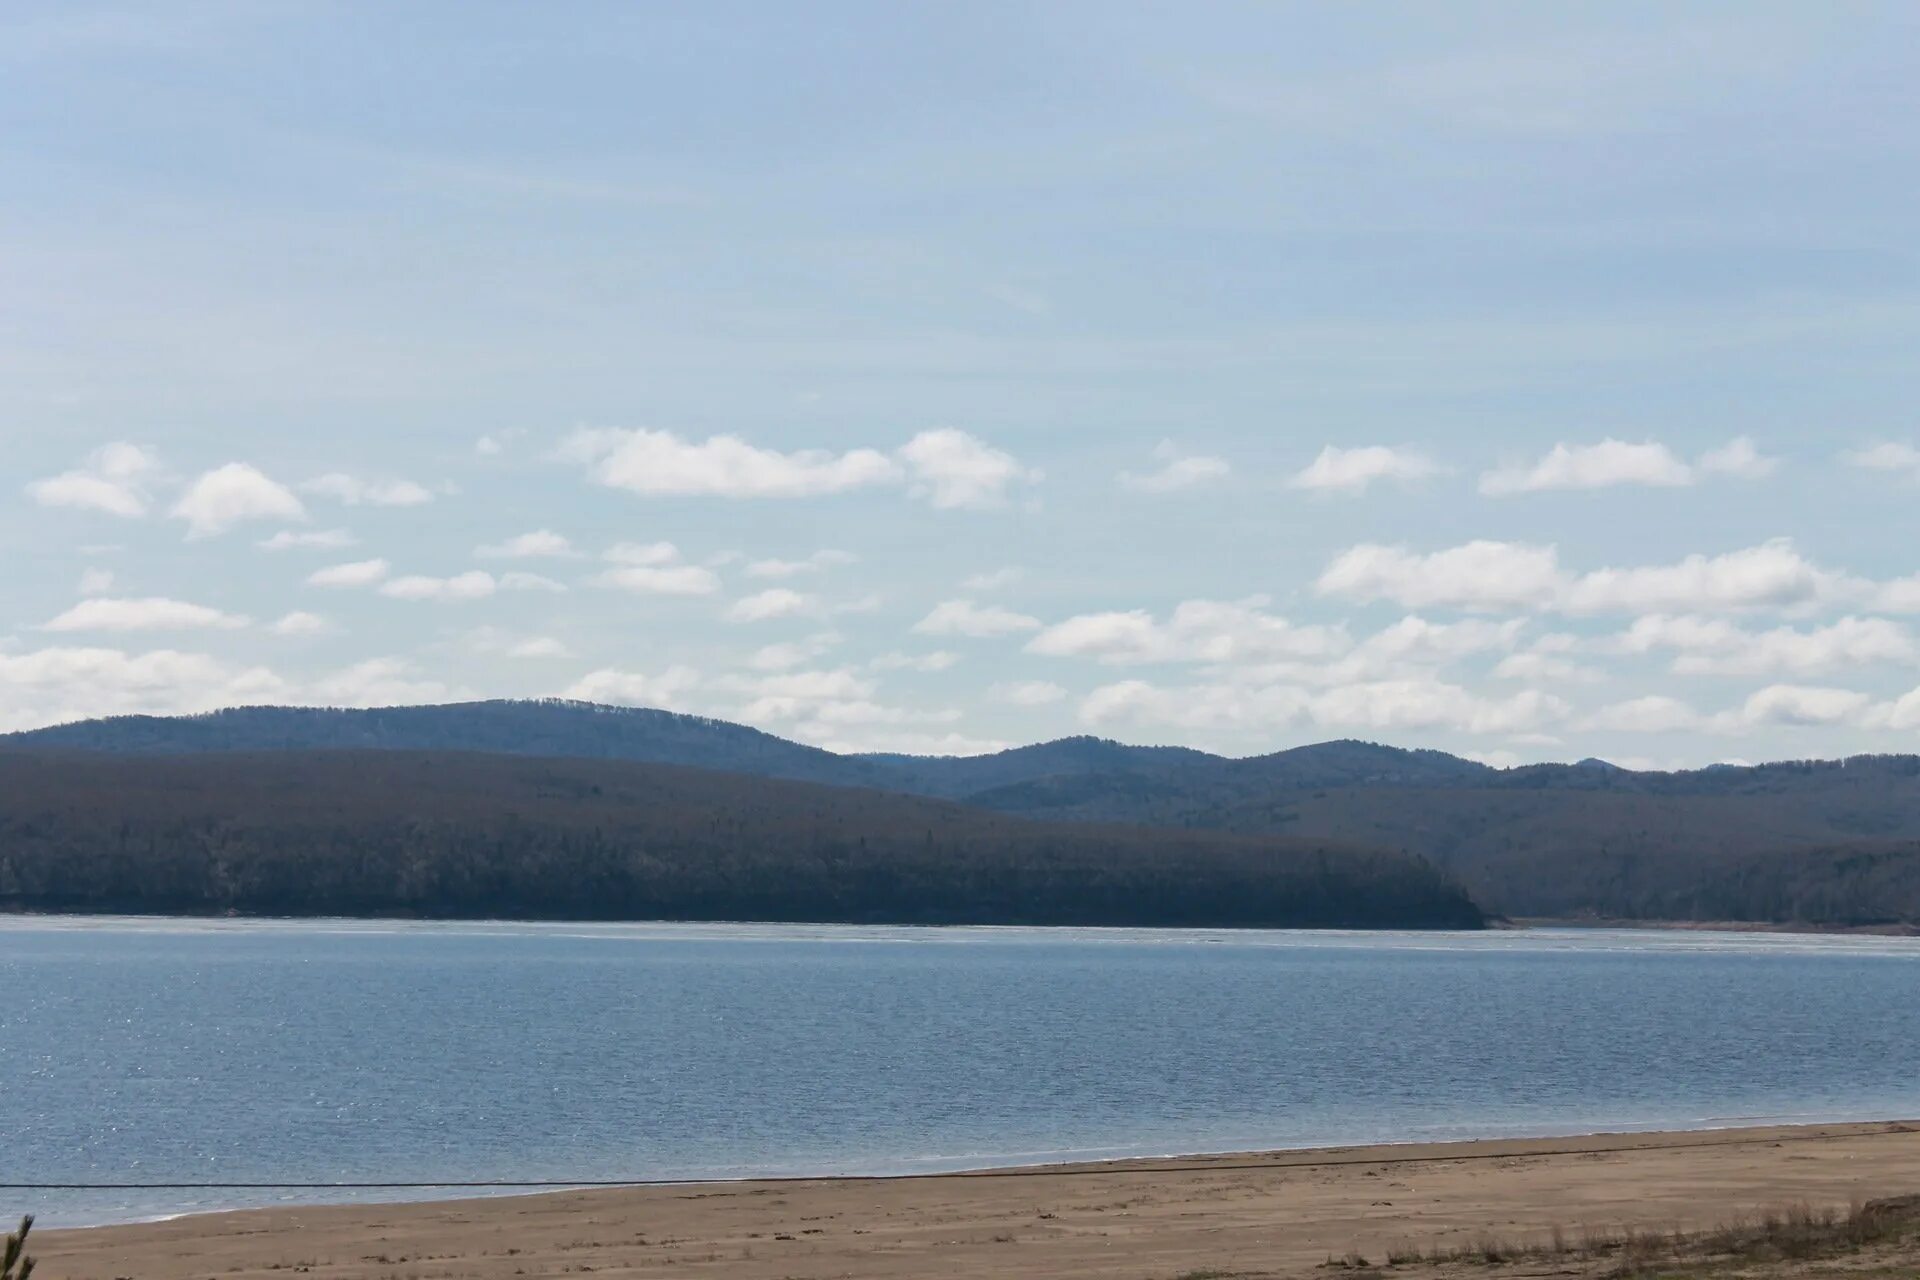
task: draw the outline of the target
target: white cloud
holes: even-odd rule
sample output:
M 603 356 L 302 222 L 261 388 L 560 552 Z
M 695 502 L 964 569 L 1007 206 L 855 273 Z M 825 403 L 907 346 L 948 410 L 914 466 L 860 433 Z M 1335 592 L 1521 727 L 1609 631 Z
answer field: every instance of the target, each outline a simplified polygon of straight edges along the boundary
M 261 549 L 276 552 L 293 549 L 339 549 L 354 545 L 357 540 L 346 529 L 335 529 L 312 531 L 283 530 L 254 544 Z
M 1631 654 L 1663 650 L 1676 652 L 1672 670 L 1685 675 L 1724 675 L 1811 674 L 1838 668 L 1855 668 L 1877 664 L 1912 664 L 1920 660 L 1920 649 L 1907 627 L 1884 619 L 1848 616 L 1824 627 L 1802 630 L 1784 626 L 1756 633 L 1725 620 L 1688 615 L 1651 615 L 1638 619 L 1608 645 Z
M 1680 699 L 1659 695 L 1648 695 L 1604 706 L 1585 718 L 1581 727 L 1591 730 L 1637 733 L 1667 733 L 1691 730 L 1700 727 L 1703 718 L 1692 707 Z
M 799 641 L 770 644 L 757 649 L 748 659 L 748 666 L 759 671 L 783 671 L 803 666 L 829 652 L 840 644 L 844 638 L 837 633 L 829 631 L 817 633 Z
M 1920 688 L 1916 688 L 1875 710 L 1879 727 L 1900 731 L 1920 729 Z
M 84 596 L 92 596 L 103 595 L 112 591 L 116 580 L 113 571 L 91 566 L 83 571 L 77 585 L 77 593 Z
M 804 559 L 792 560 L 773 558 L 752 561 L 745 566 L 747 576 L 780 579 L 821 571 L 828 568 L 847 565 L 855 562 L 856 557 L 844 551 L 824 549 L 812 553 Z
M 136 518 L 146 514 L 150 501 L 148 484 L 160 467 L 157 459 L 148 449 L 117 441 L 94 450 L 80 468 L 29 483 L 26 491 L 39 505 L 96 511 L 123 518 Z
M 524 591 L 529 590 L 553 593 L 564 593 L 569 590 L 566 585 L 550 577 L 535 573 L 522 571 L 508 571 L 500 574 L 497 580 L 501 590 L 512 591 Z
M 199 653 L 162 650 L 133 654 L 118 649 L 56 647 L 16 654 L 0 653 L 0 730 L 22 729 L 104 715 L 129 714 L 185 714 L 268 700 L 284 700 L 289 686 L 268 668 L 236 666 Z
M 718 576 L 703 566 L 680 564 L 651 565 L 630 563 L 603 570 L 591 580 L 596 585 L 644 595 L 703 596 L 717 593 L 722 587 Z
M 1730 476 L 1739 479 L 1757 480 L 1772 474 L 1778 467 L 1780 459 L 1761 454 L 1751 438 L 1742 436 L 1700 456 L 1696 464 L 1700 471 Z
M 666 430 L 585 429 L 574 432 L 561 448 L 563 459 L 589 464 L 592 477 L 600 484 L 651 496 L 713 496 L 733 498 L 809 497 L 899 482 L 903 475 L 898 464 L 878 451 L 866 447 L 839 454 L 813 449 L 784 453 L 751 445 L 737 436 L 720 435 L 701 442 L 688 441 Z
M 380 593 L 391 598 L 414 601 L 455 602 L 482 599 L 493 595 L 499 588 L 499 582 L 489 573 L 477 569 L 446 577 L 436 577 L 425 575 L 408 575 L 394 578 L 383 583 L 379 588 Z
M 351 506 L 407 507 L 427 504 L 434 500 L 433 491 L 411 480 L 399 479 L 368 480 L 334 471 L 301 483 L 301 490 Z
M 1851 466 L 1864 469 L 1904 473 L 1912 479 L 1920 480 L 1920 448 L 1904 442 L 1882 442 L 1870 446 L 1849 451 L 1842 455 L 1844 461 Z
M 1427 678 L 1360 682 L 1316 691 L 1285 684 L 1255 685 L 1220 683 L 1164 687 L 1135 679 L 1098 687 L 1081 702 L 1080 718 L 1093 725 L 1121 722 L 1196 731 L 1235 730 L 1266 734 L 1303 719 L 1320 729 L 1373 731 L 1446 730 L 1463 733 L 1509 735 L 1528 732 L 1565 717 L 1568 705 L 1551 695 L 1529 689 L 1506 697 L 1483 697 L 1457 685 Z
M 913 491 L 940 509 L 999 506 L 1006 500 L 1007 489 L 1016 484 L 1039 482 L 1042 473 L 1024 466 L 1010 454 L 994 448 L 963 431 L 947 428 L 920 432 L 897 452 L 913 479 Z
M 201 474 L 171 509 L 170 515 L 188 522 L 188 537 L 195 539 L 219 535 L 238 523 L 260 519 L 304 520 L 307 512 L 293 492 L 247 463 L 231 463 Z
M 1557 444 L 1538 462 L 1510 464 L 1483 474 L 1479 486 L 1483 494 L 1498 495 L 1555 490 L 1589 490 L 1624 485 L 1675 487 L 1693 484 L 1692 468 L 1663 444 L 1653 442 L 1633 443 L 1610 438 L 1594 445 Z
M 1013 706 L 1034 707 L 1049 705 L 1067 698 L 1067 690 L 1058 684 L 1042 680 L 1028 680 L 997 683 L 988 688 L 988 698 Z
M 999 505 L 1011 484 L 1040 478 L 1009 455 L 960 430 L 942 429 L 921 432 L 891 455 L 872 448 L 855 448 L 842 453 L 820 450 L 781 451 L 757 446 L 729 433 L 694 442 L 664 430 L 595 428 L 574 431 L 557 452 L 561 459 L 586 465 L 594 482 L 648 496 L 702 496 L 732 498 L 804 498 L 907 483 L 913 493 L 942 508 Z
M 1554 547 L 1481 540 L 1422 555 L 1394 546 L 1362 544 L 1337 555 L 1315 583 L 1316 592 L 1365 602 L 1387 600 L 1408 608 L 1450 607 L 1477 610 L 1548 606 L 1561 591 L 1565 582 Z
M 724 615 L 727 621 L 739 623 L 758 622 L 793 616 L 813 611 L 817 604 L 811 596 L 786 588 L 771 588 L 736 600 L 730 605 Z
M 996 569 L 975 573 L 962 580 L 961 590 L 971 593 L 984 593 L 1000 590 L 1018 583 L 1026 576 L 1024 568 L 1017 566 L 1005 566 Z
M 1747 697 L 1737 717 L 1738 721 L 1746 725 L 1822 726 L 1845 723 L 1855 719 L 1868 708 L 1871 700 L 1866 694 L 1844 689 L 1787 685 L 1770 685 Z
M 578 554 L 566 537 L 547 528 L 515 536 L 499 543 L 483 545 L 476 548 L 475 554 L 482 558 L 523 559 L 528 558 L 569 558 Z
M 947 650 L 937 650 L 918 654 L 895 652 L 884 653 L 871 660 L 868 665 L 874 670 L 902 670 L 928 673 L 948 670 L 960 662 L 960 654 Z
M 605 667 L 588 673 L 567 687 L 562 697 L 588 702 L 680 710 L 687 708 L 687 696 L 702 684 L 702 677 L 695 669 L 681 665 L 675 665 L 656 675 Z
M 1027 652 L 1054 657 L 1084 657 L 1112 665 L 1175 662 L 1225 664 L 1284 658 L 1323 658 L 1345 651 L 1351 644 L 1341 629 L 1315 626 L 1301 627 L 1263 611 L 1263 597 L 1234 602 L 1195 600 L 1178 603 L 1164 624 L 1145 610 L 1079 615 L 1046 628 L 1026 644 Z
M 351 665 L 316 681 L 302 693 L 300 700 L 335 706 L 369 707 L 440 703 L 463 697 L 466 691 L 435 679 L 418 677 L 411 662 L 397 657 L 375 657 Z
M 1562 606 L 1573 613 L 1627 612 L 1634 613 L 1793 607 L 1840 597 L 1854 590 L 1845 576 L 1821 569 L 1801 555 L 1789 540 L 1782 539 L 1716 556 L 1690 555 L 1672 565 L 1597 570 L 1569 584 Z
M 595 585 L 646 595 L 703 596 L 717 593 L 721 588 L 721 579 L 710 568 L 682 563 L 680 549 L 672 542 L 660 541 L 651 543 L 622 542 L 608 548 L 601 557 L 616 567 L 602 571 L 591 580 Z
M 1327 445 L 1313 462 L 1290 479 L 1289 486 L 1296 489 L 1351 493 L 1361 493 L 1377 481 L 1388 480 L 1409 484 L 1440 474 L 1441 467 L 1425 454 L 1410 448 L 1378 445 L 1348 448 Z
M 1505 656 L 1493 669 L 1492 675 L 1496 678 L 1537 685 L 1546 684 L 1594 683 L 1604 680 L 1606 673 L 1598 668 L 1553 653 L 1530 650 Z
M 390 563 L 381 557 L 368 560 L 338 564 L 320 569 L 310 574 L 306 580 L 308 585 L 329 588 L 356 588 L 370 586 L 386 578 L 390 570 Z
M 1859 598 L 1871 585 L 1811 563 L 1785 539 L 1715 556 L 1694 554 L 1674 564 L 1598 570 L 1578 576 L 1561 568 L 1555 547 L 1482 540 L 1427 554 L 1412 553 L 1402 547 L 1362 544 L 1338 555 L 1315 583 L 1318 593 L 1363 601 L 1389 600 L 1410 608 L 1451 607 L 1472 610 L 1555 609 L 1576 614 L 1801 608 Z
M 293 611 L 287 613 L 270 625 L 270 629 L 274 634 L 284 636 L 297 636 L 321 634 L 331 630 L 331 625 L 325 617 L 315 613 L 303 611 Z
M 48 622 L 40 629 L 55 632 L 78 631 L 121 631 L 234 629 L 246 626 L 249 619 L 206 606 L 164 598 L 95 598 L 84 600 Z
M 603 559 L 611 563 L 640 566 L 659 566 L 676 562 L 682 557 L 679 548 L 672 542 L 661 541 L 650 543 L 621 542 L 610 547 L 603 553 Z
M 506 656 L 519 659 L 558 659 L 572 656 L 570 650 L 562 641 L 553 637 L 540 636 L 525 639 L 509 644 L 504 651 Z
M 955 599 L 939 603 L 912 628 L 915 633 L 933 635 L 960 635 L 978 638 L 993 637 L 1040 629 L 1042 625 L 1039 619 L 991 605 L 980 605 L 969 599 Z
M 795 727 L 794 735 L 826 750 L 844 754 L 877 752 L 946 757 L 977 756 L 1006 750 L 1013 744 L 1004 739 L 986 738 L 960 732 L 937 733 L 918 730 L 867 726 L 848 729 L 844 726 L 808 723 Z
M 1159 465 L 1152 472 L 1140 473 L 1122 472 L 1117 479 L 1121 487 L 1138 492 L 1161 493 L 1190 489 L 1228 476 L 1232 470 L 1225 460 L 1215 456 L 1183 454 L 1171 440 L 1163 440 L 1153 451 L 1153 458 Z
M 1565 717 L 1568 705 L 1558 697 L 1535 690 L 1525 690 L 1504 698 L 1478 696 L 1457 685 L 1431 680 L 1390 680 L 1335 688 L 1314 696 L 1307 709 L 1312 719 L 1321 726 L 1354 726 L 1378 730 L 1415 729 L 1446 729 L 1475 734 L 1508 734 L 1524 732 Z
M 414 601 L 455 602 L 485 599 L 500 591 L 540 591 L 558 593 L 568 590 L 564 584 L 538 574 L 511 571 L 497 576 L 482 570 L 469 570 L 452 576 L 408 575 L 390 579 L 379 586 L 380 593 L 391 598 Z

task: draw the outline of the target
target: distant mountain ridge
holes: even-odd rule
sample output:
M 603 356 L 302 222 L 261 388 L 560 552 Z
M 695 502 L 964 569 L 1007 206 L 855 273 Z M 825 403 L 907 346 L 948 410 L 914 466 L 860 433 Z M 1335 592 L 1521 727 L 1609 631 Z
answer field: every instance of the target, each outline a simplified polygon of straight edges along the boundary
M 404 750 L 609 759 L 664 764 L 933 797 L 1024 819 L 1306 837 L 1402 851 L 1428 859 L 1458 877 L 1483 906 L 1511 916 L 1804 920 L 1858 924 L 1920 923 L 1920 757 L 1905 754 L 1645 774 L 1595 760 L 1500 769 L 1444 753 L 1342 739 L 1236 760 L 1186 748 L 1138 746 L 1081 736 L 971 757 L 840 755 L 728 722 L 661 711 L 553 701 L 491 702 L 368 710 L 244 708 L 192 717 L 123 717 L 0 736 L 0 752 L 55 749 L 174 756 L 215 751 Z

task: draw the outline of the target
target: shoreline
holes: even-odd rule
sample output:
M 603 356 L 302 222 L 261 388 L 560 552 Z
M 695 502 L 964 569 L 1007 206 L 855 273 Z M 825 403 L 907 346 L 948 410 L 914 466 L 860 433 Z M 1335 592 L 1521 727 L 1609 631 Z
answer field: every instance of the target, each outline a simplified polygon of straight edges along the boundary
M 1525 1235 L 1554 1228 L 1703 1225 L 1765 1208 L 1848 1202 L 1920 1191 L 1920 1120 L 1756 1126 L 1398 1143 L 1065 1162 L 892 1175 L 647 1183 L 428 1200 L 205 1211 L 116 1225 L 34 1233 L 47 1276 L 137 1274 L 158 1277 L 302 1269 L 347 1280 L 389 1274 L 406 1260 L 420 1278 L 560 1274 L 563 1269 L 623 1269 L 627 1274 L 856 1275 L 883 1278 L 951 1271 L 955 1274 L 1105 1275 L 1099 1260 L 1124 1235 L 1130 1252 L 1166 1253 L 1168 1276 L 1209 1267 L 1266 1275 L 1350 1251 L 1462 1239 L 1473 1231 Z M 1251 1250 L 1283 1270 L 1248 1270 Z M 1131 1261 L 1113 1275 L 1157 1275 Z

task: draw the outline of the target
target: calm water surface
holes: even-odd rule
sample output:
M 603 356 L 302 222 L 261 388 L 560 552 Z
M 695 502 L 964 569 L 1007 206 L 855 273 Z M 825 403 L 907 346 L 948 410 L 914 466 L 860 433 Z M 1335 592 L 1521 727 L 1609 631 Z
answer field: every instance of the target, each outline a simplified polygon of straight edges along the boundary
M 1084 1157 L 1620 1128 L 1920 1115 L 1920 940 L 1547 930 L 1477 935 L 723 926 L 201 922 L 18 918 L 0 922 L 0 1182 L 706 1178 L 779 1173 L 920 1171 Z M 342 1193 L 197 1191 L 0 1192 L 0 1215 L 33 1210 L 49 1225 L 118 1220 L 245 1204 L 349 1198 Z

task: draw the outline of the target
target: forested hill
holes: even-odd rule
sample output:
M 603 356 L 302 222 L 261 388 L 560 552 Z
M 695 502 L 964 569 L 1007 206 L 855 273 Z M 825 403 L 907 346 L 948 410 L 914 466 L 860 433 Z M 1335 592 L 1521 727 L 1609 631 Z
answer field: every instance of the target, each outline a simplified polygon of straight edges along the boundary
M 561 918 L 1287 927 L 1480 927 L 1484 917 L 1453 880 L 1418 858 L 1333 841 L 1032 822 L 920 797 L 628 762 L 383 750 L 137 756 L 0 751 L 0 909 Z
M 1244 759 L 1075 737 L 976 757 L 840 756 L 725 722 L 669 713 L 554 702 L 488 702 L 361 711 L 248 708 L 199 717 L 110 719 L 0 737 L 0 753 L 57 746 L 149 754 L 357 748 L 472 751 L 649 761 L 939 797 L 1019 818 L 1292 836 L 1410 852 L 1456 874 L 1479 904 L 1504 915 L 1698 920 L 1751 919 L 1850 924 L 1920 921 L 1920 860 L 1901 850 L 1920 846 L 1920 757 L 1890 756 L 1662 773 L 1633 772 L 1595 761 L 1500 770 L 1450 755 L 1353 741 L 1326 742 Z

